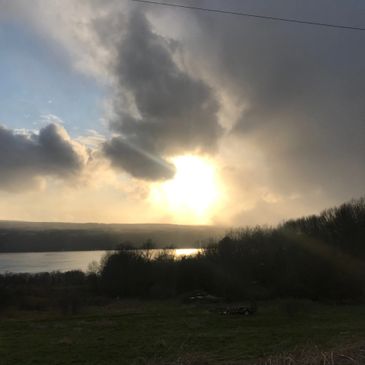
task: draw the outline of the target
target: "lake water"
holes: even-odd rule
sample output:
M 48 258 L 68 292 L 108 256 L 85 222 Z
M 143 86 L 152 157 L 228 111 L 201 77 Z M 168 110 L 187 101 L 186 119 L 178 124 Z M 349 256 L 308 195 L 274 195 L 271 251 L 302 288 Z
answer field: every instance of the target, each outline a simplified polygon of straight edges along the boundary
M 70 252 L 62 252 L 18 253 L 0 253 L 0 273 L 4 273 L 8 272 L 15 273 L 32 273 L 58 271 L 81 270 L 86 272 L 90 264 L 95 260 L 98 264 L 101 259 L 106 253 L 106 251 L 74 251 Z M 174 252 L 175 256 L 187 256 L 196 254 L 199 249 L 175 249 Z M 156 253 L 162 251 L 158 250 L 152 250 Z

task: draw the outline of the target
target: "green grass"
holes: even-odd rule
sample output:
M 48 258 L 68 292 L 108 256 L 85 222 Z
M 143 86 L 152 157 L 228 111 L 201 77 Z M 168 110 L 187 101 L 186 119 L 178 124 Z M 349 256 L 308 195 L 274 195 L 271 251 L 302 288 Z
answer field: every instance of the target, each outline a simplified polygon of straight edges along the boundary
M 65 316 L 55 313 L 19 313 L 3 315 L 0 319 L 0 365 L 46 364 L 51 365 L 64 364 L 103 365 L 172 363 L 180 358 L 197 358 L 204 359 L 209 363 L 219 363 L 264 357 L 314 346 L 325 350 L 358 342 L 365 341 L 365 306 L 328 306 L 302 302 L 276 302 L 260 306 L 257 315 L 251 317 L 231 316 L 224 316 L 214 313 L 203 307 L 186 306 L 171 302 L 120 302 L 107 307 L 85 309 L 81 315 L 73 316 Z

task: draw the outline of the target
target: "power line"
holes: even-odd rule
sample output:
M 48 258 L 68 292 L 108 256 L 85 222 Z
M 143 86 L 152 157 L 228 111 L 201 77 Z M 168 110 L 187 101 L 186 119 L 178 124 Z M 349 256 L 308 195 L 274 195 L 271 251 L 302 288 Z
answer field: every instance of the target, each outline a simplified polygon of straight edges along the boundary
M 274 21 L 278 21 L 290 23 L 295 23 L 308 25 L 325 27 L 341 29 L 361 31 L 365 31 L 365 28 L 361 27 L 343 25 L 310 21 L 303 20 L 290 18 L 285 18 L 248 13 L 234 11 L 215 9 L 199 7 L 186 5 L 169 3 L 149 0 L 132 0 L 130 1 L 152 5 L 166 6 L 170 7 L 188 9 L 202 11 L 217 13 L 255 18 Z

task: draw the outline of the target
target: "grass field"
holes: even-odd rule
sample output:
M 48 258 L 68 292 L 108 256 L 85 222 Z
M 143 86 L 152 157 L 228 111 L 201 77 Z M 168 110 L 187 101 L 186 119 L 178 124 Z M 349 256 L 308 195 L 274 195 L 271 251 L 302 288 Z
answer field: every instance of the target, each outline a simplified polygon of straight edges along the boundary
M 117 364 L 208 364 L 256 363 L 255 359 L 279 355 L 285 353 L 297 353 L 305 349 L 315 349 L 320 352 L 361 344 L 365 344 L 365 306 L 329 306 L 291 300 L 260 304 L 258 313 L 253 317 L 225 316 L 213 312 L 204 307 L 183 305 L 175 302 L 118 302 L 105 307 L 84 309 L 79 316 L 64 316 L 58 313 L 42 312 L 11 312 L 2 314 L 0 318 L 0 365 L 43 364 L 47 365 L 68 364 L 110 365 Z M 287 364 L 295 364 L 288 362 L 281 362 Z

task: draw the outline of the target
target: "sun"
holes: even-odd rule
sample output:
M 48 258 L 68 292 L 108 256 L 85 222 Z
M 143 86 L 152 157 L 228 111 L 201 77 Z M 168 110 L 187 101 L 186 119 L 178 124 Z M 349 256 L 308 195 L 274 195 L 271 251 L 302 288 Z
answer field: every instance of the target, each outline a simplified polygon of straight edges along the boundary
M 176 216 L 180 218 L 189 220 L 193 219 L 200 223 L 207 223 L 211 215 L 211 211 L 220 199 L 220 191 L 215 167 L 213 163 L 206 158 L 192 155 L 186 155 L 173 158 L 172 161 L 176 168 L 176 173 L 173 179 L 160 184 L 156 186 L 152 189 L 152 198 L 155 203 L 159 204 L 161 208 L 166 208 Z

